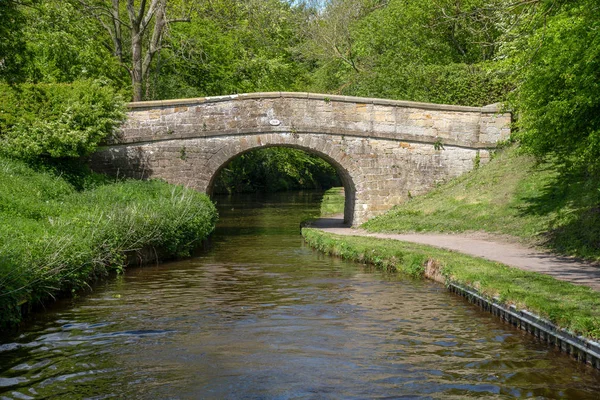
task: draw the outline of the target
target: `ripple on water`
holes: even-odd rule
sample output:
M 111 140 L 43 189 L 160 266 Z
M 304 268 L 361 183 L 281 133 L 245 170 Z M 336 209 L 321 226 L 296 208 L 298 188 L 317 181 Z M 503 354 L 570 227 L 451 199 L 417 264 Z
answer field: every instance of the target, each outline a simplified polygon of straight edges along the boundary
M 0 343 L 0 398 L 212 398 L 457 398 L 559 398 L 596 399 L 600 388 L 600 374 L 553 351 L 450 294 L 437 284 L 402 278 L 318 254 L 302 245 L 295 216 L 306 212 L 293 207 L 317 207 L 298 200 L 274 214 L 272 200 L 254 208 L 243 207 L 237 217 L 231 209 L 223 213 L 227 236 L 213 237 L 213 247 L 198 258 L 141 269 L 130 269 L 126 275 L 101 285 L 90 294 L 69 302 L 69 307 L 55 307 L 19 335 Z

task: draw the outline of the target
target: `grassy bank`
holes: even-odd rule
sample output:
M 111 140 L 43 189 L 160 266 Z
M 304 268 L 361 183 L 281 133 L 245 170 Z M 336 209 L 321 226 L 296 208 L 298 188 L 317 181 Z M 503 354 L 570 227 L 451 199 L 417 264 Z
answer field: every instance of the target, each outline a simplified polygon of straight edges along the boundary
M 97 179 L 93 188 L 78 191 L 66 180 L 53 174 L 36 172 L 23 163 L 0 157 L 0 328 L 16 325 L 22 317 L 22 313 L 57 296 L 86 288 L 90 282 L 112 271 L 121 272 L 130 259 L 149 249 L 160 259 L 185 256 L 213 231 L 217 215 L 214 206 L 205 195 L 183 188 L 156 181 L 127 181 L 107 183 Z
M 343 214 L 344 210 L 344 187 L 334 187 L 327 190 L 324 194 L 321 202 L 320 213 L 322 217 L 334 215 L 339 214 Z
M 303 228 L 302 234 L 309 245 L 317 250 L 344 258 L 374 265 L 387 270 L 398 271 L 417 277 L 424 276 L 443 282 L 450 281 L 477 289 L 483 295 L 490 298 L 497 297 L 504 303 L 516 305 L 520 309 L 526 309 L 551 321 L 560 327 L 596 340 L 600 338 L 600 293 L 588 288 L 560 281 L 545 275 L 524 271 L 481 259 L 427 246 L 391 240 L 351 236 L 342 236 L 326 233 L 315 229 Z
M 516 146 L 500 151 L 490 163 L 437 188 L 423 196 L 418 196 L 396 207 L 391 211 L 364 224 L 363 228 L 375 232 L 451 232 L 482 231 L 512 236 L 525 243 L 540 245 L 558 253 L 600 261 L 600 177 L 560 174 L 552 163 L 537 164 L 533 158 L 520 153 Z
M 435 189 L 428 194 L 416 197 L 385 214 L 362 225 L 370 231 L 404 232 L 416 231 L 445 232 L 482 231 L 512 236 L 519 241 L 541 245 L 557 252 L 600 260 L 600 186 L 595 178 L 561 175 L 552 164 L 537 164 L 532 158 L 520 153 L 516 146 L 500 152 L 490 163 Z M 560 281 L 545 275 L 524 271 L 481 259 L 432 247 L 404 242 L 372 238 L 341 236 L 305 228 L 302 233 L 306 241 L 313 247 L 326 253 L 415 276 L 424 276 L 445 283 L 449 281 L 474 288 L 489 298 L 497 297 L 503 302 L 536 313 L 559 326 L 594 339 L 600 339 L 600 293 L 588 288 Z M 322 214 L 335 214 L 343 211 L 343 191 L 330 189 L 323 198 Z

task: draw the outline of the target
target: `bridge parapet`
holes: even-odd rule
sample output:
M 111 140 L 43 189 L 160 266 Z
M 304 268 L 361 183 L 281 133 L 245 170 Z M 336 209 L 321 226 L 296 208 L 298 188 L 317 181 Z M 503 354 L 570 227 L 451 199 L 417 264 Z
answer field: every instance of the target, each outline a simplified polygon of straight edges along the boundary
M 434 143 L 479 149 L 494 148 L 497 142 L 507 139 L 510 134 L 510 113 L 501 113 L 498 106 L 470 107 L 344 96 L 287 92 L 270 92 L 211 97 L 130 103 L 127 120 L 110 144 L 261 133 L 292 132 L 296 134 L 328 134 L 396 140 L 410 142 Z
M 107 145 L 92 156 L 90 165 L 97 171 L 140 178 L 160 178 L 210 193 L 216 176 L 227 163 L 244 152 L 263 147 L 278 146 L 297 148 L 321 156 L 335 167 L 344 185 L 346 194 L 345 221 L 357 225 L 374 216 L 382 213 L 413 195 L 424 193 L 441 182 L 460 175 L 489 160 L 490 151 L 510 135 L 510 114 L 501 112 L 495 105 L 480 108 L 306 93 L 272 92 L 188 99 L 130 103 L 127 120 Z

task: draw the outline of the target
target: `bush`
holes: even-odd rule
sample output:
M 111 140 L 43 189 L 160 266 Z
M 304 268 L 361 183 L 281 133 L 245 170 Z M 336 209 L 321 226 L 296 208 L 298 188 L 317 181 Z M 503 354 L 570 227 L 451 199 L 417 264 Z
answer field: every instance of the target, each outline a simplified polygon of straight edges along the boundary
M 392 60 L 377 66 L 373 70 L 363 74 L 353 83 L 344 89 L 344 94 L 436 103 L 475 106 L 483 106 L 501 101 L 505 95 L 513 86 L 507 75 L 499 71 L 494 70 L 492 66 L 482 63 L 475 65 L 459 64 L 437 65 L 399 64 Z
M 114 90 L 95 81 L 78 81 L 70 84 L 30 84 L 14 85 L 0 84 L 0 152 L 5 155 L 23 159 L 34 159 L 41 156 L 57 158 L 64 157 L 80 157 L 92 153 L 100 142 L 109 135 L 124 118 L 124 103 Z
M 548 156 L 570 169 L 596 176 L 600 174 L 600 56 L 600 21 L 597 2 L 589 0 L 563 2 L 557 7 L 551 7 L 547 14 L 540 15 L 537 30 L 530 36 L 525 35 L 524 48 L 518 60 L 521 83 L 513 99 L 520 116 L 518 123 L 520 130 L 518 136 L 524 147 L 540 158 Z M 529 48 L 537 48 L 533 54 Z
M 20 321 L 22 312 L 57 295 L 86 288 L 90 282 L 112 271 L 121 272 L 126 265 L 128 256 L 139 254 L 149 250 L 160 259 L 165 259 L 188 256 L 213 230 L 217 215 L 215 208 L 206 195 L 181 187 L 158 181 L 131 181 L 115 182 L 79 192 L 62 179 L 50 173 L 35 172 L 23 163 L 0 158 L 0 311 L 0 327 L 11 327 Z

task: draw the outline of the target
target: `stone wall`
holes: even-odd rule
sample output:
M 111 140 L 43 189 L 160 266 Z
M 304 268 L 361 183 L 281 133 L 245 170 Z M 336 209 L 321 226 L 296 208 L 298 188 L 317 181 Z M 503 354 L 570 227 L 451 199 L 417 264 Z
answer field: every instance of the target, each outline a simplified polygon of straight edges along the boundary
M 92 157 L 91 164 L 94 169 L 107 173 L 146 178 L 155 177 L 210 193 L 216 175 L 229 161 L 244 152 L 261 147 L 278 146 L 294 147 L 321 156 L 336 168 L 346 189 L 345 220 L 355 226 L 403 201 L 409 196 L 423 193 L 439 183 L 471 170 L 476 163 L 485 163 L 498 141 L 507 139 L 510 133 L 510 114 L 500 114 L 494 106 L 476 108 L 337 96 L 276 92 L 207 98 L 134 103 L 130 105 L 128 119 L 107 145 Z

